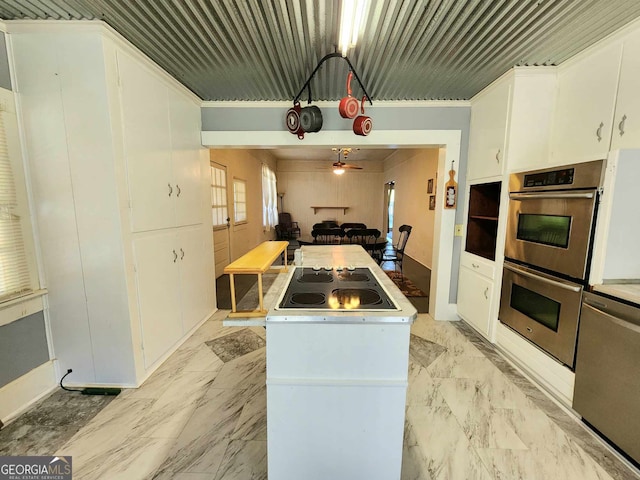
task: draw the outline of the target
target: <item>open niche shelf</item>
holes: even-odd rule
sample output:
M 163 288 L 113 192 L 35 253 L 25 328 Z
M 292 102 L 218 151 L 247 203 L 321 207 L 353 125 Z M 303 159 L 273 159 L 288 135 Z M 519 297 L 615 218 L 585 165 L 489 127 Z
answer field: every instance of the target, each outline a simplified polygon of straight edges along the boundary
M 495 260 L 497 231 L 498 227 L 500 197 L 501 189 L 501 182 L 495 182 L 491 183 L 470 185 L 469 208 L 467 227 L 466 251 L 491 260 Z

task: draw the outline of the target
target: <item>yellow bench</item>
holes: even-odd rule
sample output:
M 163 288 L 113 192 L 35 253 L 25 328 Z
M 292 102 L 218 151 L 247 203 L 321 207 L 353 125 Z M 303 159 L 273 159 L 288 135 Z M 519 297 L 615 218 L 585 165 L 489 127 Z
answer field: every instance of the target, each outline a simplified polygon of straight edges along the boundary
M 287 272 L 287 256 L 286 252 L 288 245 L 288 241 L 266 241 L 253 249 L 224 268 L 224 273 L 229 274 L 232 311 L 229 315 L 230 318 L 243 317 L 254 317 L 265 316 L 267 312 L 264 308 L 263 301 L 263 293 L 262 274 L 269 272 Z M 234 274 L 257 274 L 258 280 L 259 309 L 251 311 L 237 311 L 236 306 Z M 275 260 L 284 252 L 284 269 L 272 270 L 270 268 Z

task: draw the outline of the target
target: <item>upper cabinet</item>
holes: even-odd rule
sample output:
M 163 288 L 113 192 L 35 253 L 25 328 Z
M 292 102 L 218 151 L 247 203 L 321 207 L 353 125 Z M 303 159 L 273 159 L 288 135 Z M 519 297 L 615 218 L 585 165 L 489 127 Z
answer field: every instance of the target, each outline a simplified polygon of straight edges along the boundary
M 472 99 L 472 107 L 467 178 L 470 182 L 499 176 L 510 171 L 533 167 L 538 167 L 548 161 L 548 143 L 553 107 L 555 99 L 556 75 L 556 67 L 516 67 L 503 76 L 479 95 Z
M 169 87 L 146 67 L 125 54 L 118 52 L 118 67 L 120 79 L 124 150 L 127 166 L 132 216 L 132 230 L 137 232 L 195 224 L 201 222 L 202 204 L 201 177 L 199 155 L 199 109 L 184 99 L 182 95 Z
M 640 98 L 637 93 L 637 87 L 640 83 L 640 30 L 636 29 L 583 54 L 579 58 L 560 68 L 558 75 L 558 98 L 554 116 L 552 142 L 551 140 L 552 160 L 554 164 L 563 164 L 605 158 L 610 150 L 634 148 L 640 148 Z
M 504 162 L 505 138 L 511 88 L 511 81 L 495 83 L 489 90 L 476 100 L 472 101 L 471 126 L 469 144 L 469 157 L 467 179 L 472 180 L 496 176 L 502 174 Z
M 626 148 L 640 148 L 640 95 L 638 95 L 638 87 L 640 83 L 640 31 L 636 31 L 624 39 L 622 61 L 618 91 L 615 109 L 615 115 L 611 145 L 611 150 Z
M 610 148 L 611 137 L 619 68 L 622 51 L 622 42 L 618 41 L 604 46 L 564 68 L 558 70 L 558 92 L 551 140 L 552 152 L 552 162 L 556 165 L 605 158 Z

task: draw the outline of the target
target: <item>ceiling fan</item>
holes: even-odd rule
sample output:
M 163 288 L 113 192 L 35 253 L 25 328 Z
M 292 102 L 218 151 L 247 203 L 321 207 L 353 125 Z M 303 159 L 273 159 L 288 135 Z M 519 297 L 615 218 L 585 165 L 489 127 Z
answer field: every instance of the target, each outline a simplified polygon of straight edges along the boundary
M 347 157 L 354 150 L 351 148 L 332 148 L 333 152 L 337 153 L 338 158 L 337 162 L 334 162 L 332 166 L 333 172 L 338 175 L 342 175 L 345 171 L 347 169 L 361 170 L 362 167 L 355 165 L 346 163 Z M 344 161 L 341 160 L 341 156 Z

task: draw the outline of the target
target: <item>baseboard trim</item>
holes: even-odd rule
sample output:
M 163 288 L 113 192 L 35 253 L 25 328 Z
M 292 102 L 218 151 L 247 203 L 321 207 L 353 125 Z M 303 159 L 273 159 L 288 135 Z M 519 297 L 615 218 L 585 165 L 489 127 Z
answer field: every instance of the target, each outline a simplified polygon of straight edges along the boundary
M 6 385 L 0 388 L 0 420 L 6 425 L 15 419 L 35 403 L 50 394 L 57 386 L 55 374 L 54 362 L 51 360 L 45 363 Z
M 565 366 L 554 360 L 504 325 L 498 323 L 496 334 L 496 348 L 506 357 L 540 385 L 554 398 L 567 408 L 571 408 L 573 395 L 575 374 Z

